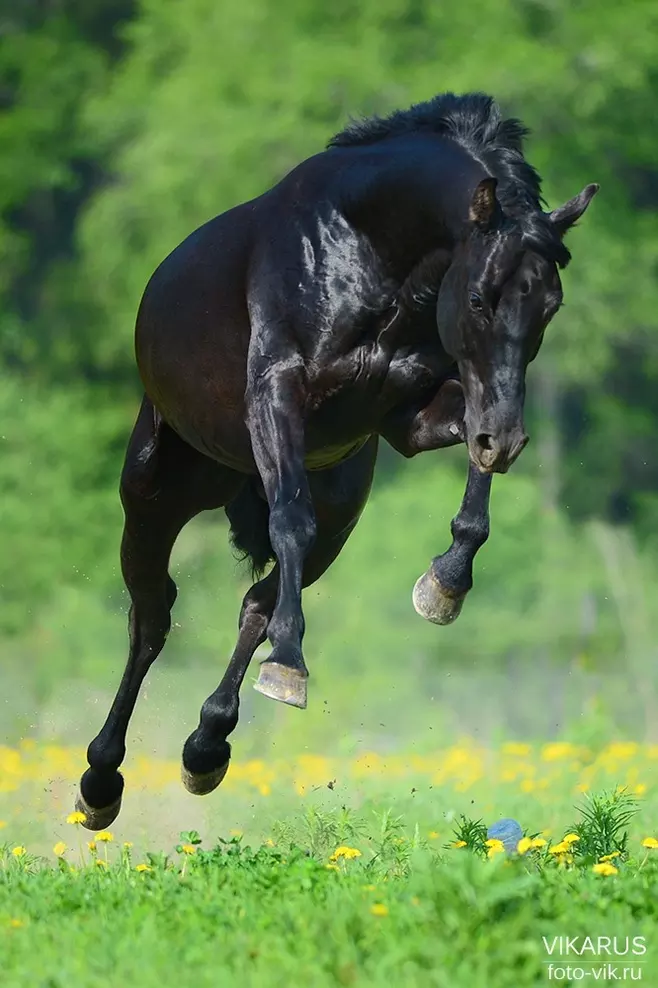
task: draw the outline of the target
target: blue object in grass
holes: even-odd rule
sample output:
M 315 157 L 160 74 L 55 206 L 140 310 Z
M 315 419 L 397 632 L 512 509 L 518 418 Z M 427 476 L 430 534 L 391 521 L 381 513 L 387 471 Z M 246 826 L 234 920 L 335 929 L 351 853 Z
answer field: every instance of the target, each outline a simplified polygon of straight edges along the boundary
M 487 839 L 499 839 L 504 845 L 506 852 L 511 852 L 516 851 L 518 843 L 523 837 L 523 832 L 521 826 L 516 820 L 509 818 L 505 818 L 496 822 L 489 827 L 487 833 Z

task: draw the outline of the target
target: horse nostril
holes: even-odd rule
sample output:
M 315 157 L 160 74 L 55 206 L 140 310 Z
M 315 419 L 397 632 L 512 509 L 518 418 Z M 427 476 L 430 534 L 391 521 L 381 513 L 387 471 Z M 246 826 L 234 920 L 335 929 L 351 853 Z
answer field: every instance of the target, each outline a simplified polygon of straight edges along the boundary
M 491 435 L 484 433 L 480 433 L 475 437 L 475 441 L 482 450 L 492 451 L 496 448 Z

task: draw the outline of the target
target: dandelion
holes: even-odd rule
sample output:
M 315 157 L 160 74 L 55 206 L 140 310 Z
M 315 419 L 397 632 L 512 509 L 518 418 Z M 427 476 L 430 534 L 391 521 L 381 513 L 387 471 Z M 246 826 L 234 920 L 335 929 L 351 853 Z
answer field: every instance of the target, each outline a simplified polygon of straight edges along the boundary
M 361 856 L 361 851 L 355 848 L 351 848 L 346 846 L 339 846 L 330 857 L 330 861 L 336 861 L 341 858 L 348 860 L 357 858 Z
M 635 795 L 641 796 L 645 794 L 647 790 L 647 785 L 643 783 L 638 783 L 635 787 L 634 791 Z
M 527 851 L 531 849 L 533 845 L 532 839 L 527 837 L 523 837 L 517 844 L 517 851 L 520 855 L 524 855 Z
M 377 917 L 386 917 L 389 913 L 389 909 L 385 904 L 381 903 L 374 903 L 370 908 L 371 914 Z
M 340 870 L 339 866 L 333 863 L 329 863 L 325 865 L 325 869 L 328 870 L 336 871 L 340 871 Z
M 574 843 L 579 841 L 580 837 L 574 833 L 570 833 L 563 837 L 562 843 L 566 844 L 569 846 Z
M 7 825 L 6 821 L 2 820 L 0 820 L 0 829 L 2 829 L 6 827 Z
M 16 918 L 12 918 L 9 922 L 9 927 L 14 929 L 23 928 L 24 924 L 23 920 Z
M 102 859 L 95 859 L 94 864 L 102 869 L 108 868 L 108 864 L 106 860 Z
M 453 848 L 459 849 L 467 846 L 467 842 L 463 840 L 456 840 L 452 845 Z
M 658 839 L 651 837 L 646 837 L 642 842 L 642 846 L 651 849 L 658 849 Z
M 90 840 L 87 844 L 88 848 L 93 855 L 97 850 L 97 845 L 95 840 Z
M 12 849 L 12 855 L 17 858 L 21 858 L 27 853 L 25 846 L 17 846 Z
M 143 863 L 141 863 L 136 866 L 135 870 L 140 873 L 150 872 L 152 869 L 150 865 Z
M 543 838 L 539 837 L 532 840 L 532 848 L 541 848 L 547 846 L 547 841 Z
M 191 844 L 183 844 L 181 847 L 181 852 L 186 855 L 192 855 L 196 854 L 197 849 L 195 845 Z
M 618 869 L 613 865 L 606 861 L 593 865 L 592 871 L 596 874 L 607 877 L 619 874 L 618 873 Z
M 66 817 L 66 822 L 72 825 L 76 825 L 85 824 L 87 817 L 83 812 L 79 811 L 75 811 Z
M 601 857 L 599 861 L 603 862 L 609 861 L 621 855 L 619 850 L 615 850 L 615 851 Z
M 61 842 L 56 843 L 53 848 L 53 852 L 55 856 L 59 857 L 63 856 L 66 852 L 67 846 L 64 842 L 60 841 Z
M 569 849 L 569 845 L 563 841 L 559 843 L 550 847 L 548 852 L 554 855 L 558 855 L 568 853 Z
M 502 841 L 492 837 L 485 842 L 485 846 L 488 848 L 487 855 L 490 859 L 501 853 L 505 853 L 505 847 Z
M 123 847 L 125 850 L 129 850 L 133 848 L 133 842 L 128 841 L 124 841 L 123 843 Z
M 96 841 L 105 843 L 114 841 L 114 837 L 112 833 L 108 831 L 103 831 L 98 833 L 97 832 L 95 839 Z
M 430 831 L 428 834 L 428 838 L 431 840 L 435 840 L 439 838 L 440 836 L 439 832 L 435 831 Z

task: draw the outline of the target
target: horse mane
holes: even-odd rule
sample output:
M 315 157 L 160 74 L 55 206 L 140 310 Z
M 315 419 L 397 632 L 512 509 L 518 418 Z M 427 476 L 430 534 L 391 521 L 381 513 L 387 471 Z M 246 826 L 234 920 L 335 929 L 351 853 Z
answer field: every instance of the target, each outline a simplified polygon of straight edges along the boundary
M 420 132 L 430 132 L 453 140 L 479 161 L 498 182 L 496 193 L 504 213 L 520 223 L 527 246 L 562 267 L 567 265 L 572 255 L 542 209 L 541 179 L 538 173 L 524 158 L 523 142 L 530 132 L 517 118 L 503 118 L 498 103 L 484 93 L 475 92 L 462 95 L 446 93 L 383 117 L 376 116 L 352 122 L 329 141 L 328 147 L 345 147 L 373 144 L 391 137 Z

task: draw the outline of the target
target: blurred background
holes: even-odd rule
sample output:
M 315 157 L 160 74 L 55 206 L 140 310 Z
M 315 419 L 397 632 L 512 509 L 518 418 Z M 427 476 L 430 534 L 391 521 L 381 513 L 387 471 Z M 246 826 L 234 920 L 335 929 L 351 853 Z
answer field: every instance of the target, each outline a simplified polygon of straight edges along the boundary
M 573 738 L 592 745 L 616 736 L 658 742 L 658 651 L 654 629 L 658 604 L 658 138 L 657 7 L 653 0 L 465 0 L 457 5 L 426 0 L 240 0 L 4 0 L 0 13 L 0 742 L 11 746 L 24 737 L 85 745 L 101 726 L 125 662 L 127 601 L 117 564 L 122 518 L 117 489 L 122 459 L 141 395 L 133 354 L 134 317 L 144 287 L 156 264 L 194 228 L 234 204 L 261 193 L 303 158 L 319 151 L 351 115 L 383 113 L 444 91 L 485 90 L 532 128 L 527 155 L 543 175 L 546 200 L 552 208 L 594 180 L 602 190 L 569 242 L 575 259 L 564 276 L 566 306 L 554 320 L 529 378 L 528 424 L 532 442 L 510 475 L 494 479 L 491 538 L 477 559 L 474 589 L 453 628 L 426 625 L 413 611 L 410 591 L 432 556 L 446 549 L 467 473 L 464 448 L 406 461 L 383 448 L 374 493 L 356 532 L 330 572 L 305 595 L 310 702 L 305 713 L 273 704 L 245 685 L 237 738 L 241 756 L 282 748 L 323 751 L 422 749 L 465 735 L 480 740 Z M 133 740 L 162 755 L 177 755 L 202 702 L 218 682 L 233 645 L 246 574 L 231 556 L 222 512 L 197 519 L 178 540 L 172 571 L 180 589 L 172 635 L 145 688 L 134 722 Z

